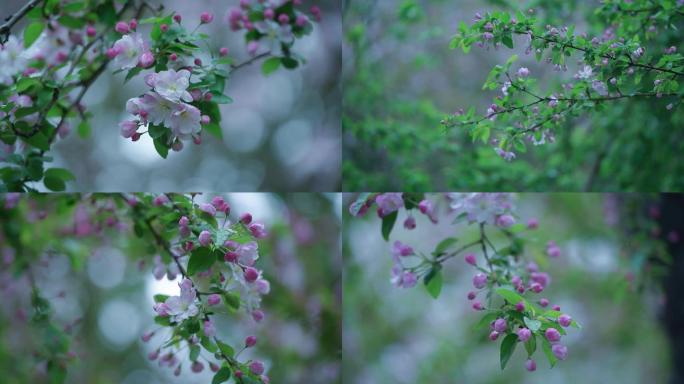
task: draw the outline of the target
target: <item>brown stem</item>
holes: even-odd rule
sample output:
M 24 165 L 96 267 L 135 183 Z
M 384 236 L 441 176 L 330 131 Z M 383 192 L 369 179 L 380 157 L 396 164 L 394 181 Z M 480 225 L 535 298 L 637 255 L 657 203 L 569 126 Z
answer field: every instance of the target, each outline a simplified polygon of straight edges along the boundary
M 3 35 L 1 39 L 3 44 L 8 40 L 11 29 L 15 24 L 23 18 L 23 17 L 40 3 L 44 0 L 31 0 L 22 7 L 19 11 L 12 15 L 7 18 L 5 23 L 0 26 L 0 35 Z

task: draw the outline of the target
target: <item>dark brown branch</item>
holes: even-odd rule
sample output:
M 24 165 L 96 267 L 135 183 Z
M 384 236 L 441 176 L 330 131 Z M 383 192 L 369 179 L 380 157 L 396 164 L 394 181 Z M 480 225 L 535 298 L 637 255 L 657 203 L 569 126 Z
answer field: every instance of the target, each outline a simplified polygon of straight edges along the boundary
M 2 35 L 2 43 L 5 43 L 7 40 L 12 27 L 18 22 L 29 12 L 44 0 L 31 0 L 22 7 L 19 11 L 14 14 L 9 16 L 4 24 L 0 26 L 0 35 Z

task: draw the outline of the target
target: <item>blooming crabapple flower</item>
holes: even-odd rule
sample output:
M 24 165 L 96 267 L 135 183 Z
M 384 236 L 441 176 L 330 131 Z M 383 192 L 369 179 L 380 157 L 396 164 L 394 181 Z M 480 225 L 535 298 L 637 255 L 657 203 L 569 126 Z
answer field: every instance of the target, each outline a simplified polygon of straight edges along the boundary
M 525 328 L 520 328 L 517 332 L 518 337 L 521 342 L 526 342 L 530 339 L 531 335 L 531 331 L 529 329 Z
M 464 258 L 465 262 L 471 265 L 476 266 L 476 258 L 475 254 L 469 253 L 470 254 L 466 254 Z
M 14 35 L 10 35 L 6 43 L 0 46 L 0 83 L 10 85 L 13 83 L 13 76 L 14 76 L 26 68 L 28 61 L 28 57 L 23 53 L 24 51 L 22 42 L 17 39 Z
M 165 302 L 155 306 L 155 311 L 161 316 L 171 316 L 173 322 L 180 322 L 186 319 L 197 315 L 199 311 L 197 305 L 195 304 L 196 294 L 195 290 L 192 285 L 192 281 L 188 279 L 184 279 L 179 285 L 181 289 L 181 293 L 180 296 L 170 296 Z
M 567 356 L 568 352 L 567 347 L 563 345 L 559 344 L 556 344 L 552 346 L 552 351 L 555 356 L 560 360 L 565 360 Z
M 216 209 L 217 210 L 223 212 L 227 215 L 229 214 L 230 210 L 230 205 L 220 196 L 214 196 L 216 197 L 212 198 L 211 203 Z
M 392 249 L 392 253 L 393 259 L 398 260 L 400 256 L 401 257 L 406 257 L 414 254 L 414 251 L 412 247 L 408 245 L 404 244 L 397 240 L 397 241 L 394 242 Z
M 204 246 L 205 247 L 209 246 L 212 242 L 212 237 L 210 232 L 206 230 L 204 230 L 199 234 L 198 238 L 200 245 Z
M 592 66 L 586 65 L 577 73 L 577 77 L 580 79 L 588 79 L 592 77 L 593 75 L 593 71 L 591 67 Z
M 534 282 L 539 284 L 542 288 L 546 288 L 550 282 L 551 281 L 550 277 L 547 273 L 543 272 L 531 272 L 530 275 L 530 279 Z
M 174 112 L 169 117 L 167 122 L 168 126 L 172 131 L 175 136 L 184 139 L 191 137 L 194 134 L 198 134 L 201 130 L 201 126 L 200 121 L 201 117 L 201 113 L 199 109 L 189 104 L 179 104 Z
M 417 278 L 415 274 L 409 271 L 404 271 L 402 266 L 395 264 L 391 271 L 392 272 L 391 283 L 396 286 L 400 288 L 411 288 L 415 286 L 417 282 Z
M 525 364 L 526 369 L 531 372 L 535 371 L 536 369 L 536 363 L 534 360 L 530 359 L 528 359 Z
M 216 334 L 216 329 L 214 324 L 211 320 L 207 320 L 205 321 L 204 322 L 204 334 L 208 337 L 213 338 Z
M 268 294 L 270 291 L 270 282 L 267 280 L 260 278 L 256 280 L 255 285 L 258 292 L 263 295 Z
M 558 319 L 558 323 L 563 327 L 567 327 L 566 328 L 571 325 L 572 319 L 569 315 L 565 314 L 561 314 Z
M 482 36 L 485 40 L 489 40 L 493 39 L 494 35 L 490 32 L 484 32 L 482 35 Z
M 168 100 L 174 102 L 178 102 L 182 101 L 189 102 L 193 100 L 191 95 L 187 90 L 190 84 L 189 80 L 191 75 L 190 71 L 183 69 L 179 71 L 171 69 L 157 73 L 152 74 L 145 79 L 148 85 L 152 86 L 157 93 Z
M 640 58 L 644 53 L 644 48 L 640 47 L 637 48 L 637 49 L 632 52 L 632 56 L 635 58 Z
M 221 300 L 221 296 L 218 294 L 210 294 L 207 299 L 207 301 L 208 305 L 213 306 L 220 304 Z
M 254 361 L 253 361 L 249 364 L 249 368 L 251 372 L 257 375 L 262 375 L 265 369 L 263 363 L 257 360 L 256 360 Z
M 523 312 L 525 309 L 525 305 L 523 301 L 521 301 L 514 305 L 516 306 L 515 307 L 516 311 L 521 312 Z
M 261 223 L 251 223 L 248 228 L 251 233 L 255 238 L 259 239 L 263 238 L 267 236 L 267 233 L 263 224 Z
M 419 203 L 418 207 L 421 213 L 424 214 L 435 224 L 438 222 L 437 216 L 433 206 L 432 202 L 426 199 L 424 200 L 423 200 Z
M 496 219 L 496 223 L 499 227 L 506 228 L 507 228 L 513 225 L 516 221 L 514 217 L 508 214 L 505 214 L 500 216 Z
M 119 124 L 121 131 L 121 133 L 122 137 L 127 138 L 131 138 L 133 135 L 137 130 L 139 126 L 137 122 L 135 121 L 124 121 Z
M 496 341 L 498 339 L 499 333 L 498 331 L 492 331 L 489 335 L 489 339 L 492 341 Z
M 147 51 L 146 45 L 141 34 L 136 33 L 125 35 L 114 44 L 113 49 L 118 53 L 112 62 L 114 66 L 120 69 L 131 69 L 137 66 L 143 53 Z
M 475 310 L 482 310 L 484 309 L 481 303 L 482 302 L 476 301 L 472 304 L 472 308 Z
M 528 68 L 524 67 L 521 67 L 518 71 L 517 73 L 519 77 L 525 77 L 529 76 L 530 72 Z
M 527 228 L 530 229 L 537 229 L 539 225 L 539 223 L 537 219 L 535 218 L 530 218 L 527 223 Z
M 507 323 L 505 319 L 500 318 L 495 321 L 493 326 L 495 331 L 500 332 L 504 332 L 507 328 Z
M 255 262 L 259 257 L 258 250 L 258 244 L 253 241 L 243 244 L 239 244 L 235 250 L 239 263 L 248 266 L 253 266 Z
M 378 214 L 382 217 L 386 216 L 398 210 L 405 205 L 402 197 L 402 193 L 385 193 L 377 196 L 375 201 L 378 206 Z
M 547 247 L 546 251 L 549 256 L 555 258 L 559 257 L 561 253 L 561 251 L 557 244 L 552 240 L 547 243 Z
M 405 229 L 411 230 L 416 228 L 416 222 L 414 217 L 412 216 L 408 216 L 410 217 L 407 217 L 403 224 Z
M 599 95 L 604 96 L 608 95 L 608 90 L 606 85 L 604 82 L 594 79 L 592 82 L 592 87 Z
M 204 212 L 212 216 L 212 217 L 216 215 L 216 209 L 213 204 L 203 203 L 199 205 L 199 209 Z
M 477 273 L 473 278 L 473 284 L 475 288 L 480 289 L 485 287 L 487 283 L 487 277 L 488 276 L 483 273 Z
M 254 346 L 257 342 L 257 340 L 256 336 L 248 336 L 245 340 L 245 347 L 249 348 Z
M 256 41 L 250 41 L 247 46 L 247 50 L 248 54 L 252 56 L 256 55 L 257 52 L 259 48 L 259 43 Z
M 292 26 L 286 23 L 279 23 L 269 19 L 254 23 L 254 26 L 257 31 L 264 35 L 267 40 L 270 41 L 274 48 L 277 48 L 281 43 L 290 44 L 294 41 L 294 35 L 292 31 Z M 288 15 L 282 14 L 280 16 L 286 16 Z
M 560 340 L 561 336 L 559 332 L 559 331 L 554 328 L 548 328 L 545 332 L 545 337 L 551 342 L 556 342 Z

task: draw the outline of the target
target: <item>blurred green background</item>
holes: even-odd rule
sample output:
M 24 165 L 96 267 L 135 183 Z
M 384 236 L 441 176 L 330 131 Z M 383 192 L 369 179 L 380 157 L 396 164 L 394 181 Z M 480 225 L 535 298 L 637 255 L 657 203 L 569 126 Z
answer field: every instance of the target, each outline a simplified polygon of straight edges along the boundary
M 411 289 L 397 289 L 390 283 L 391 243 L 397 240 L 412 246 L 418 252 L 430 252 L 440 240 L 450 236 L 467 237 L 477 226 L 453 225 L 451 219 L 443 215 L 438 225 L 433 225 L 420 214 L 416 216 L 418 227 L 411 232 L 402 227 L 405 213 L 400 214 L 388 243 L 380 235 L 380 219 L 371 211 L 363 218 L 354 218 L 345 213 L 343 251 L 344 259 L 343 344 L 344 352 L 343 371 L 345 382 L 350 384 L 419 383 L 666 383 L 669 376 L 670 360 L 668 339 L 661 327 L 664 297 L 658 284 L 648 284 L 641 292 L 630 288 L 625 278 L 632 259 L 621 251 L 621 230 L 611 225 L 615 212 L 610 198 L 600 194 L 519 194 L 517 203 L 520 220 L 536 217 L 540 222 L 539 229 L 531 233 L 525 256 L 534 258 L 542 270 L 551 274 L 552 282 L 543 295 L 582 324 L 582 330 L 570 330 L 564 339 L 570 356 L 552 369 L 540 351 L 536 352 L 537 371 L 529 374 L 523 366 L 527 356 L 520 350 L 515 352 L 505 371 L 499 370 L 499 342 L 489 342 L 487 330 L 472 330 L 482 316 L 473 310 L 465 295 L 472 289 L 473 269 L 458 257 L 445 264 L 443 291 L 437 300 L 432 299 L 421 284 Z M 560 258 L 550 260 L 542 253 L 548 240 L 555 240 L 563 250 Z M 345 208 L 355 198 L 355 194 L 344 194 Z M 443 198 L 440 210 L 446 210 Z
M 259 242 L 260 256 L 258 264 L 271 284 L 271 291 L 261 304 L 267 318 L 258 325 L 242 312 L 235 316 L 215 315 L 218 337 L 237 347 L 243 344 L 246 336 L 252 334 L 258 337 L 257 346 L 241 353 L 241 359 L 262 359 L 273 383 L 341 383 L 341 260 L 340 231 L 341 194 L 289 194 L 237 193 L 223 195 L 237 213 L 250 212 L 256 220 L 264 223 L 270 235 Z M 133 235 L 129 229 L 120 234 L 107 230 L 106 236 L 75 239 L 71 236 L 63 237 L 63 246 L 73 251 L 71 261 L 80 266 L 76 272 L 71 270 L 70 258 L 60 253 L 43 255 L 33 266 L 37 284 L 54 309 L 54 321 L 61 326 L 72 325 L 73 337 L 71 348 L 77 358 L 68 367 L 67 383 L 118 384 L 190 383 L 209 384 L 213 376 L 207 365 L 200 375 L 190 372 L 186 353 L 181 352 L 179 357 L 184 363 L 181 378 L 174 377 L 170 368 L 160 368 L 157 361 L 149 361 L 146 355 L 165 341 L 158 333 L 148 344 L 139 339 L 144 332 L 160 328 L 154 323 L 153 294 L 179 294 L 178 281 L 155 280 L 152 274 L 153 263 L 149 254 L 150 246 Z M 32 356 L 33 351 L 50 341 L 33 330 L 25 319 L 31 316 L 29 283 L 25 277 L 17 279 L 0 260 L 0 382 L 9 384 L 46 382 L 40 372 L 45 370 L 44 361 Z M 61 240 L 59 229 L 73 226 L 73 205 L 66 204 L 71 195 L 53 194 L 40 199 L 57 201 L 60 208 L 36 225 L 26 225 L 19 229 L 24 236 L 33 236 L 36 243 Z M 21 205 L 30 221 L 33 213 L 31 197 Z M 215 195 L 201 195 L 195 201 L 208 201 Z M 139 262 L 145 258 L 146 269 L 139 270 Z M 55 230 L 37 233 L 36 228 Z
M 343 13 L 343 191 L 440 191 L 444 190 L 479 191 L 679 191 L 684 189 L 684 162 L 676 161 L 684 148 L 684 107 L 668 111 L 665 106 L 673 100 L 660 99 L 624 101 L 605 104 L 605 108 L 569 121 L 556 131 L 556 143 L 530 147 L 509 164 L 497 155 L 491 146 L 473 142 L 464 128 L 454 128 L 447 132 L 439 123 L 448 114 L 473 106 L 482 114 L 498 91 L 483 91 L 481 87 L 491 69 L 516 54 L 520 57 L 516 65 L 528 67 L 544 91 L 552 92 L 577 72 L 577 54 L 570 59 L 568 72 L 557 72 L 549 65 L 537 63 L 533 57 L 525 54 L 525 38 L 519 38 L 514 49 L 485 50 L 476 47 L 468 54 L 448 48 L 450 39 L 456 32 L 459 22 L 471 23 L 475 13 L 501 9 L 512 11 L 534 8 L 541 25 L 576 25 L 576 32 L 599 36 L 616 21 L 595 14 L 600 2 L 577 0 L 399 0 L 344 0 Z M 658 27 L 654 38 L 645 43 L 646 51 L 657 56 L 668 45 L 683 49 L 681 31 Z M 682 31 L 684 18 L 675 16 L 671 23 Z

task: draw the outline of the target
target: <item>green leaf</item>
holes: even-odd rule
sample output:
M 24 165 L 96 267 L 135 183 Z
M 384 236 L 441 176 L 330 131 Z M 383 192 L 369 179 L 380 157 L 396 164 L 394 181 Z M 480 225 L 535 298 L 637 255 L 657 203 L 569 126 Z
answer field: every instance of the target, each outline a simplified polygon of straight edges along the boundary
M 200 340 L 200 344 L 208 351 L 212 353 L 218 352 L 218 348 L 216 344 L 209 338 L 205 336 L 202 336 Z
M 530 338 L 526 343 L 525 341 L 525 348 L 528 354 L 528 358 L 532 356 L 536 350 L 536 338 L 535 334 L 532 334 Z
M 61 16 L 58 20 L 58 23 L 68 28 L 73 29 L 79 29 L 84 27 L 85 25 L 85 20 L 83 19 L 73 17 L 68 15 L 63 15 L 65 16 Z
M 157 303 L 161 303 L 166 301 L 169 297 L 168 295 L 158 294 L 157 294 L 153 296 L 155 302 Z
M 153 141 L 155 149 L 162 158 L 166 159 L 168 155 L 169 149 L 163 142 L 157 139 L 154 139 Z
M 213 94 L 212 98 L 211 100 L 217 104 L 229 104 L 233 102 L 233 99 L 223 94 Z
M 282 63 L 285 68 L 290 69 L 294 69 L 298 67 L 299 63 L 298 61 L 292 58 L 288 57 L 282 57 L 281 60 Z
M 513 43 L 512 36 L 511 32 L 506 32 L 502 37 L 502 43 L 506 46 L 511 49 L 513 49 Z
M 218 384 L 223 383 L 229 380 L 231 375 L 231 370 L 227 367 L 222 367 L 214 376 L 212 380 L 212 384 Z
M 225 355 L 229 357 L 233 357 L 234 353 L 234 349 L 229 345 L 224 343 L 219 340 L 217 340 L 217 344 L 221 352 Z
M 489 326 L 490 323 L 499 317 L 500 317 L 500 313 L 498 312 L 489 312 L 482 317 L 474 327 L 474 330 L 478 330 L 484 328 L 485 326 Z
M 69 170 L 61 168 L 53 168 L 46 170 L 45 175 L 47 177 L 53 177 L 58 178 L 64 181 L 71 181 L 75 180 L 75 177 Z
M 263 62 L 262 67 L 262 71 L 264 75 L 268 75 L 273 72 L 277 70 L 280 66 L 282 60 L 278 57 L 271 57 Z
M 59 192 L 63 191 L 66 189 L 66 185 L 64 181 L 58 178 L 45 176 L 43 181 L 45 185 L 45 187 L 52 191 Z
M 383 217 L 382 222 L 382 226 L 381 230 L 383 238 L 387 241 L 389 240 L 389 237 L 395 223 L 398 215 L 398 211 L 395 211 L 390 214 Z
M 441 270 L 441 265 L 437 263 L 425 277 L 424 284 L 427 290 L 432 297 L 436 299 L 440 295 L 443 283 L 443 276 Z
M 188 262 L 187 271 L 187 275 L 192 276 L 196 274 L 196 273 L 208 270 L 213 264 L 217 260 L 214 256 L 212 251 L 206 247 L 201 247 L 194 249 Z
M 166 316 L 167 317 L 157 316 L 154 319 L 155 323 L 162 326 L 169 326 L 170 324 L 170 317 Z
M 87 120 L 83 120 L 78 126 L 77 128 L 77 132 L 79 136 L 83 139 L 85 139 L 89 137 L 91 133 L 91 127 L 88 121 Z
M 527 327 L 533 332 L 535 332 L 539 330 L 541 326 L 541 321 L 537 320 L 534 320 L 527 317 L 524 317 L 524 322 Z
M 201 349 L 199 345 L 195 344 L 190 346 L 189 355 L 189 359 L 194 362 L 195 361 L 198 359 Z
M 458 240 L 459 239 L 452 237 L 450 237 L 443 240 L 438 244 L 433 252 L 433 255 L 437 256 L 443 254 L 450 247 L 455 244 Z
M 542 349 L 548 360 L 551 367 L 553 368 L 557 362 L 557 359 L 553 353 L 552 350 L 550 342 L 546 339 L 544 338 L 540 338 L 542 341 Z
M 235 311 L 239 309 L 240 307 L 240 298 L 237 294 L 228 292 L 223 293 L 223 295 L 224 301 L 229 308 L 230 309 Z
M 517 293 L 507 289 L 503 288 L 498 288 L 494 290 L 497 294 L 510 303 L 515 305 L 519 302 L 524 300 L 522 296 L 521 296 Z
M 24 47 L 29 48 L 36 40 L 44 30 L 44 24 L 40 21 L 36 21 L 28 25 L 24 31 Z
M 62 11 L 67 13 L 71 13 L 78 12 L 84 9 L 86 5 L 85 2 L 81 1 L 76 1 L 66 4 L 65 3 L 62 7 Z
M 506 336 L 503 340 L 501 344 L 500 353 L 500 359 L 501 369 L 503 370 L 508 362 L 514 351 L 517 344 L 518 335 L 511 333 Z

